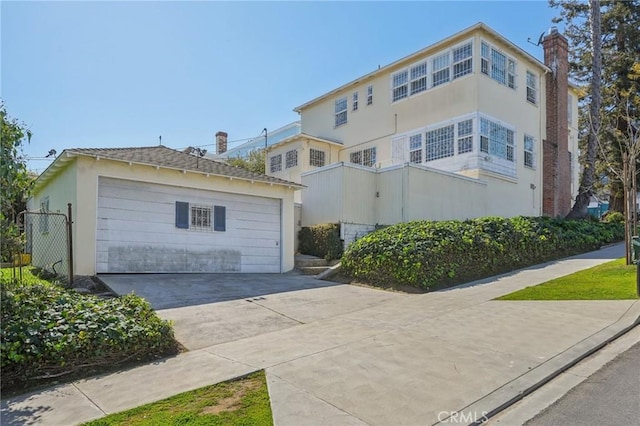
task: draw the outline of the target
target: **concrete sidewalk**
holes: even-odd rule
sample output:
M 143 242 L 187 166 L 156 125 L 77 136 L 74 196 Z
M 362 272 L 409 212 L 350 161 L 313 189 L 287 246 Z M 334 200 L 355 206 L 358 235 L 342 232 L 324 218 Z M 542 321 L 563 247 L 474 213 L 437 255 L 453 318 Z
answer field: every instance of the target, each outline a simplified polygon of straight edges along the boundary
M 624 256 L 624 245 L 616 245 L 594 252 L 439 292 L 392 299 L 372 307 L 251 337 L 211 346 L 159 362 L 112 374 L 67 384 L 2 401 L 1 424 L 6 425 L 29 424 L 75 424 L 264 368 L 267 372 L 275 425 L 402 425 L 422 425 L 442 422 L 466 424 L 479 420 L 538 385 L 638 322 L 640 315 L 640 301 L 503 302 L 491 300 L 495 297 Z

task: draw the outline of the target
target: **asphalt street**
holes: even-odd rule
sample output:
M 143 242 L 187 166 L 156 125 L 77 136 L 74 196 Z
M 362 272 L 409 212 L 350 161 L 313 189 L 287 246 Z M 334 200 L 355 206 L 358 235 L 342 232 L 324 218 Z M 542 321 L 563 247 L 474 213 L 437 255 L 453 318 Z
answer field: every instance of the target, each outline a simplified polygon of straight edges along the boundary
M 603 426 L 627 426 L 640 424 L 640 342 L 618 356 L 538 415 L 526 423 L 526 426 Z

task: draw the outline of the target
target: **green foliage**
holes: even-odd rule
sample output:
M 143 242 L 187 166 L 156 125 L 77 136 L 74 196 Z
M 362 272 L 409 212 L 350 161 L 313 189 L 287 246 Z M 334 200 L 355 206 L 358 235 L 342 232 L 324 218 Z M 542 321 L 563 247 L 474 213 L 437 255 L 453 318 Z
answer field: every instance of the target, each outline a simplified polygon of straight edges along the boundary
M 27 271 L 22 272 L 28 276 L 19 284 L 4 269 L 0 283 L 1 322 L 0 357 L 2 372 L 2 387 L 25 385 L 31 380 L 77 372 L 84 367 L 106 366 L 125 361 L 150 359 L 174 350 L 176 345 L 170 323 L 160 319 L 145 300 L 133 294 L 111 299 L 101 299 L 94 296 L 81 295 L 73 290 L 68 290 L 31 276 Z
M 84 426 L 146 425 L 222 425 L 256 425 L 265 426 L 272 425 L 273 421 L 265 375 L 262 370 L 243 378 L 217 384 L 180 394 L 155 403 L 149 404 L 119 413 L 112 414 L 104 418 L 85 423 Z
M 25 126 L 16 119 L 10 117 L 7 112 L 4 103 L 0 103 L 0 122 L 1 128 L 0 151 L 0 205 L 0 255 L 3 262 L 10 261 L 14 252 L 15 244 L 19 242 L 17 231 L 14 224 L 15 217 L 19 210 L 19 206 L 24 206 L 24 200 L 28 194 L 34 178 L 27 172 L 26 163 L 21 150 L 24 143 L 30 141 L 31 133 Z
M 602 220 L 606 223 L 624 223 L 624 215 L 620 212 L 615 212 L 611 211 L 613 212 L 609 212 L 603 216 Z
M 299 253 L 321 257 L 330 260 L 339 259 L 343 253 L 343 244 L 340 238 L 340 224 L 324 224 L 308 227 L 303 227 L 299 232 Z
M 507 219 L 495 217 L 487 217 L 464 221 L 419 221 L 397 224 L 363 237 L 349 246 L 342 259 L 342 271 L 347 275 L 372 284 L 395 287 L 407 285 L 427 290 L 446 287 L 502 273 L 519 268 L 599 248 L 602 244 L 622 240 L 624 233 L 623 227 L 616 223 L 609 224 L 590 221 L 575 221 L 542 217 L 518 217 Z
M 626 259 L 623 258 L 587 269 L 534 286 L 527 287 L 521 290 L 499 298 L 498 300 L 615 300 L 636 299 L 636 265 L 626 265 Z
M 227 161 L 228 164 L 233 166 L 242 168 L 255 173 L 264 174 L 265 172 L 265 153 L 264 149 L 257 149 L 250 151 L 247 157 L 236 157 L 228 158 Z

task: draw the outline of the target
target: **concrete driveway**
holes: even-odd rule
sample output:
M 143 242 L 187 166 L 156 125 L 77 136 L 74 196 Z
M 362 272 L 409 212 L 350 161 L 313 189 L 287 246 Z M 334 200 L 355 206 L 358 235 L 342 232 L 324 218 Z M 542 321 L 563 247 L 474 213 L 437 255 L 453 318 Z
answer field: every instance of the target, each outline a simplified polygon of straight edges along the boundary
M 173 321 L 177 340 L 189 349 L 194 350 L 322 320 L 372 307 L 393 299 L 405 299 L 408 295 L 317 280 L 312 277 L 290 273 L 292 274 L 140 274 L 100 275 L 100 279 L 115 292 L 120 295 L 132 292 L 146 299 L 162 318 Z

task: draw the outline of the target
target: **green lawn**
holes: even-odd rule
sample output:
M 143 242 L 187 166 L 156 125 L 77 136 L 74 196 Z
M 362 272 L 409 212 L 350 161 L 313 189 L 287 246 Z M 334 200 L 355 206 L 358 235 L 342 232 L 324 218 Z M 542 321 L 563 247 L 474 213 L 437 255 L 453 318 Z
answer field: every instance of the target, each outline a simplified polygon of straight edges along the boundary
M 273 424 L 270 402 L 264 372 L 260 371 L 241 379 L 220 383 L 177 395 L 158 402 L 149 404 L 83 424 L 87 426 L 128 425 L 225 425 L 260 426 Z
M 581 271 L 534 286 L 529 287 L 501 297 L 496 300 L 609 300 L 636 299 L 636 265 L 627 266 L 624 258 Z

